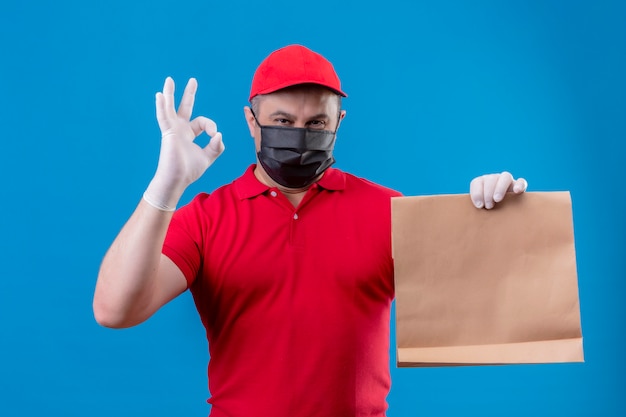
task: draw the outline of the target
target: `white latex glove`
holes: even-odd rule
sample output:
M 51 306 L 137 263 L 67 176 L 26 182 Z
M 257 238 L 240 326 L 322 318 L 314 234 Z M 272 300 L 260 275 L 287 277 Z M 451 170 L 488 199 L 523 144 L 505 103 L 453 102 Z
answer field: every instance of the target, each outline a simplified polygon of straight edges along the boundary
M 151 205 L 164 210 L 173 210 L 184 191 L 190 184 L 200 178 L 207 169 L 219 156 L 225 149 L 221 133 L 217 132 L 217 125 L 211 120 L 202 116 L 190 120 L 193 108 L 197 86 L 197 82 L 193 77 L 189 80 L 186 87 L 177 112 L 175 108 L 174 97 L 174 82 L 171 77 L 167 77 L 164 84 L 163 91 L 156 94 L 156 115 L 162 136 L 160 155 L 157 169 L 144 197 Z M 206 132 L 211 138 L 208 144 L 204 148 L 193 142 L 202 132 Z
M 473 204 L 478 208 L 484 208 L 489 209 L 493 208 L 495 204 L 503 200 L 507 192 L 512 192 L 516 194 L 520 194 L 526 191 L 528 185 L 526 180 L 522 178 L 515 180 L 509 172 L 505 171 L 499 174 L 488 174 L 477 177 L 472 180 L 470 186 L 470 194 Z

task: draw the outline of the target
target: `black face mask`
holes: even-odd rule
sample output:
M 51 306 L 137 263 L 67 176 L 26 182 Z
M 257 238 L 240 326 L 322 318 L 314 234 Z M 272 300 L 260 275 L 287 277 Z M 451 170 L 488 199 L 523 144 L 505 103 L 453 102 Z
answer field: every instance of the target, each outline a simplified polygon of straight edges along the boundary
M 288 188 L 303 188 L 312 184 L 316 178 L 335 162 L 332 154 L 336 137 L 336 132 L 325 130 L 302 128 L 271 126 L 262 126 L 257 122 L 261 129 L 261 144 L 258 154 L 258 160 L 268 175 L 277 183 Z

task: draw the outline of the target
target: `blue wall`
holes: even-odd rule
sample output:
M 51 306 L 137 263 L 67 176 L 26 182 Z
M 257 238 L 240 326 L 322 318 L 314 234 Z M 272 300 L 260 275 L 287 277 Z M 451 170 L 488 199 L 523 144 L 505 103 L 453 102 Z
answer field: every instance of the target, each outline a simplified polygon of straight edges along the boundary
M 344 101 L 348 114 L 339 134 L 336 166 L 409 194 L 464 193 L 474 175 L 507 169 L 528 179 L 531 190 L 570 190 L 573 202 L 586 364 L 392 370 L 389 416 L 622 416 L 626 414 L 624 335 L 626 328 L 625 275 L 626 7 L 623 1 L 344 1 L 295 2 L 291 1 L 58 1 L 4 2 L 0 12 L 0 138 L 0 246 L 0 414 L 10 416 L 206 416 L 206 341 L 189 294 L 184 294 L 137 328 L 117 331 L 100 328 L 92 317 L 91 300 L 99 263 L 108 246 L 136 205 L 156 166 L 160 137 L 154 114 L 154 95 L 169 74 L 181 85 L 190 75 L 198 78 L 199 90 L 195 112 L 217 120 L 228 150 L 184 196 L 186 202 L 199 190 L 210 190 L 238 176 L 255 156 L 242 115 L 253 70 L 267 53 L 288 43 L 303 43 L 332 59 L 350 97 Z

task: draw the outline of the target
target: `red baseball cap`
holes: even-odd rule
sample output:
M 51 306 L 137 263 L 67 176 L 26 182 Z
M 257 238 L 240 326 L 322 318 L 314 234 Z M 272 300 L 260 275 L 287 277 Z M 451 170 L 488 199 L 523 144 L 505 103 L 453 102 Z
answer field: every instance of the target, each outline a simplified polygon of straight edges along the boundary
M 253 77 L 249 100 L 260 94 L 268 94 L 284 88 L 300 84 L 317 84 L 323 86 L 344 97 L 348 96 L 341 90 L 340 81 L 331 63 L 321 55 L 301 45 L 294 44 L 284 47 L 273 52 L 261 62 Z

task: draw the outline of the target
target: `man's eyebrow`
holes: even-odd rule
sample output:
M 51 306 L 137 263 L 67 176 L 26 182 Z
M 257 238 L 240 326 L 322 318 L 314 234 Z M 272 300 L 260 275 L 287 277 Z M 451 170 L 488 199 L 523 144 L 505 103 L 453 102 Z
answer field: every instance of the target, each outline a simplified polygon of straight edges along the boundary
M 319 113 L 315 115 L 311 117 L 310 116 L 310 120 L 317 119 L 329 119 L 329 118 L 328 114 L 324 113 Z
M 281 110 L 277 110 L 269 115 L 269 117 L 283 116 L 289 119 L 295 119 L 296 117 L 296 116 L 289 113 Z
M 285 111 L 279 110 L 277 110 L 269 115 L 269 118 L 278 116 L 282 116 L 288 119 L 295 120 L 296 116 L 289 113 Z M 309 116 L 309 120 L 320 119 L 327 119 L 329 118 L 328 114 L 324 113 L 319 113 L 310 117 Z

